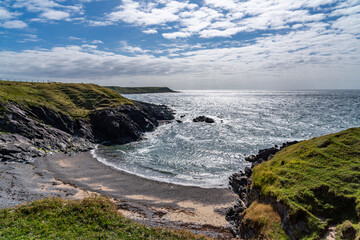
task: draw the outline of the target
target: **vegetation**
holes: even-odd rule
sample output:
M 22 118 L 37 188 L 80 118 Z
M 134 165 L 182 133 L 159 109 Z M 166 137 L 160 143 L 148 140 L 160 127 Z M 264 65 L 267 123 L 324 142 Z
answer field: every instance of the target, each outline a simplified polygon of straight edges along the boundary
M 346 219 L 356 224 L 360 218 L 360 128 L 352 128 L 342 132 L 319 137 L 290 146 L 277 153 L 271 160 L 255 167 L 253 175 L 253 187 L 261 189 L 264 195 L 273 197 L 285 203 L 290 208 L 289 215 L 290 219 L 297 221 L 303 220 L 307 225 L 310 231 L 309 235 L 304 235 L 299 232 L 294 233 L 300 239 L 317 239 L 323 234 L 326 227 L 330 224 L 342 224 Z
M 22 104 L 45 106 L 57 111 L 61 111 L 65 114 L 72 116 L 86 116 L 91 111 L 96 109 L 116 107 L 122 104 L 132 104 L 132 101 L 107 88 L 101 87 L 97 85 L 93 84 L 67 83 L 57 83 L 53 82 L 47 83 L 36 83 L 18 82 L 0 81 L 0 102 L 6 102 L 10 101 Z
M 337 239 L 351 239 L 360 240 L 360 224 L 357 225 L 352 223 L 348 220 L 345 221 L 345 222 L 340 225 L 337 226 Z
M 0 210 L 0 238 L 3 239 L 206 239 L 208 238 L 196 235 L 189 232 L 146 227 L 148 226 L 135 223 L 125 218 L 118 213 L 114 204 L 104 197 L 93 197 L 82 200 L 63 200 L 59 198 L 42 200 L 13 208 Z
M 159 93 L 176 92 L 167 87 L 126 87 L 110 86 L 106 86 L 106 88 L 108 88 L 117 92 L 121 94 L 133 94 L 152 93 Z
M 288 236 L 287 236 L 285 232 L 281 226 L 281 219 L 279 215 L 275 209 L 269 204 L 260 203 L 256 201 L 251 204 L 249 208 L 245 210 L 243 222 L 249 227 L 256 230 L 257 233 L 261 233 L 261 236 L 256 236 L 257 239 L 268 239 L 287 240 L 292 239 Z

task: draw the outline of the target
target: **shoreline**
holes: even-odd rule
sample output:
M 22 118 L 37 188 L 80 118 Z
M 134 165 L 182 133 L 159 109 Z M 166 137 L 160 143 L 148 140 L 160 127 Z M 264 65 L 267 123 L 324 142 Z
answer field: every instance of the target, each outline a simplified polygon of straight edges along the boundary
M 225 218 L 227 208 L 231 207 L 237 200 L 236 196 L 230 189 L 210 188 L 204 188 L 178 185 L 147 179 L 115 169 L 100 162 L 88 151 L 69 156 L 60 153 L 36 159 L 33 164 L 9 163 L 1 163 L 0 171 L 1 176 L 5 173 L 12 175 L 16 172 L 17 179 L 8 180 L 2 183 L 0 190 L 1 196 L 0 207 L 6 207 L 3 202 L 6 199 L 14 199 L 11 206 L 46 197 L 58 197 L 74 199 L 84 198 L 93 194 L 99 194 L 112 198 L 118 207 L 120 213 L 133 220 L 152 226 L 183 229 L 221 239 L 231 239 L 232 235 L 227 227 L 228 223 Z M 6 192 L 1 190 L 6 187 L 20 186 L 25 184 L 20 191 L 11 193 L 8 197 Z M 11 172 L 8 168 L 11 164 L 15 170 Z M 24 199 L 22 195 L 28 191 L 28 197 Z
M 186 187 L 196 187 L 204 189 L 225 189 L 225 187 L 223 187 L 217 186 L 219 187 L 213 186 L 197 186 L 193 184 L 189 183 L 190 184 L 172 182 L 170 181 L 163 181 L 159 180 L 162 178 L 158 178 L 158 179 L 145 176 L 141 174 L 132 173 L 131 171 L 128 171 L 124 169 L 122 169 L 112 164 L 107 162 L 106 159 L 103 158 L 98 156 L 96 153 L 97 146 L 95 146 L 95 148 L 90 150 L 89 153 L 90 153 L 92 158 L 93 158 L 102 164 L 111 168 L 112 168 L 117 171 L 136 176 L 140 178 L 141 178 L 152 181 L 166 183 L 172 185 L 176 185 Z M 230 185 L 228 185 L 228 188 L 230 188 Z M 230 174 L 229 177 L 231 176 Z

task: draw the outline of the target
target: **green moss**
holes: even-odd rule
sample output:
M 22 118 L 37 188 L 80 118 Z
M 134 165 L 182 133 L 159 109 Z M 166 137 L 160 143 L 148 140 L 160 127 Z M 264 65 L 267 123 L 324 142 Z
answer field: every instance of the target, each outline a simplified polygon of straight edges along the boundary
M 111 86 L 107 86 L 105 87 L 113 90 L 121 94 L 131 94 L 150 93 L 159 93 L 176 92 L 167 87 L 123 87 Z
M 360 238 L 360 224 L 354 224 L 348 220 L 337 226 L 336 230 L 337 234 L 337 239 L 356 239 Z
M 18 82 L 0 81 L 0 102 L 6 102 L 11 101 L 28 106 L 44 106 L 71 116 L 80 117 L 84 117 L 91 111 L 96 109 L 116 107 L 123 104 L 132 104 L 132 101 L 109 89 L 93 84 L 63 83 L 32 83 Z
M 48 199 L 37 201 L 26 205 L 22 205 L 14 208 L 0 210 L 0 238 L 3 239 L 208 239 L 191 233 L 183 231 L 173 231 L 164 229 L 147 227 L 147 226 L 135 223 L 125 218 L 118 213 L 115 205 L 108 200 L 102 197 L 97 197 L 80 200 L 76 200 Z
M 279 152 L 269 161 L 254 168 L 253 183 L 254 187 L 259 188 L 265 194 L 276 198 L 283 201 L 290 209 L 290 217 L 295 220 L 304 220 L 312 233 L 308 235 L 298 235 L 299 238 L 316 238 L 322 235 L 324 230 L 328 224 L 338 224 L 346 220 L 357 221 L 360 215 L 360 128 L 353 128 L 342 132 L 311 139 L 286 148 Z

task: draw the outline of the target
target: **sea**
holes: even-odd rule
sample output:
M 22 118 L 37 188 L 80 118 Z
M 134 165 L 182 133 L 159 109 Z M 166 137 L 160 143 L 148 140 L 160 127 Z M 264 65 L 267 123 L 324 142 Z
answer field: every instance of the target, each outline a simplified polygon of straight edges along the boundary
M 108 146 L 99 146 L 93 151 L 93 155 L 101 162 L 123 171 L 154 180 L 188 186 L 196 186 L 204 188 L 228 188 L 228 177 L 249 165 L 244 159 L 248 155 L 255 154 L 261 149 L 279 145 L 287 141 L 304 140 L 354 127 L 360 127 L 360 90 L 312 90 L 290 91 L 273 91 L 219 90 L 217 91 L 182 91 L 178 93 L 126 94 L 125 97 L 134 100 L 166 105 L 175 111 L 175 120 L 170 123 L 163 124 L 154 131 L 146 133 L 143 140 L 124 145 Z M 194 118 L 203 115 L 213 118 L 216 123 L 192 122 Z

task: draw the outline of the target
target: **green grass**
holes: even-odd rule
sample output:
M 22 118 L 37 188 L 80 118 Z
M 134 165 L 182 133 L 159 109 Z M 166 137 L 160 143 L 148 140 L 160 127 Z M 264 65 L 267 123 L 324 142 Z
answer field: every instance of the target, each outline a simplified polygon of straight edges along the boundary
M 299 233 L 298 238 L 308 239 L 317 238 L 322 235 L 325 228 L 328 224 L 340 224 L 346 220 L 357 223 L 360 218 L 360 128 L 353 128 L 341 132 L 311 139 L 286 148 L 279 152 L 269 161 L 254 168 L 253 179 L 253 187 L 261 189 L 262 193 L 282 201 L 290 208 L 290 217 L 294 220 L 304 220 L 310 229 L 311 233 L 307 235 L 303 235 Z
M 151 228 L 141 224 L 135 223 L 125 218 L 117 212 L 116 206 L 107 199 L 103 197 L 95 197 L 82 200 L 63 200 L 58 198 L 41 200 L 30 203 L 26 205 L 21 205 L 14 208 L 0 210 L 0 238 L 3 239 L 155 239 L 207 239 L 206 237 L 198 236 L 186 231 L 179 231 L 157 228 Z
M 346 239 L 350 237 L 348 236 L 344 236 L 344 234 L 348 229 L 352 229 L 356 231 L 357 233 L 354 238 L 356 239 L 354 240 L 360 240 L 360 224 L 354 224 L 347 220 L 345 222 L 337 226 L 336 231 L 337 231 L 337 235 L 336 239 L 338 240 L 342 239 Z
M 107 86 L 105 87 L 113 90 L 121 94 L 131 94 L 150 93 L 159 93 L 176 92 L 167 87 L 125 87 L 111 86 Z
M 244 213 L 244 217 L 242 221 L 246 223 L 248 227 L 250 226 L 258 235 L 253 238 L 260 239 L 265 239 L 288 240 L 292 239 L 288 236 L 287 236 L 285 232 L 281 226 L 281 219 L 279 215 L 275 209 L 270 204 L 262 203 L 256 201 L 251 204 L 249 208 L 246 209 Z
M 5 102 L 12 101 L 20 104 L 46 106 L 56 111 L 60 111 L 65 114 L 72 116 L 86 116 L 90 111 L 103 108 L 110 108 L 118 106 L 122 104 L 132 104 L 132 101 L 109 89 L 93 84 L 67 83 L 34 83 L 18 82 L 0 81 L 0 101 Z

